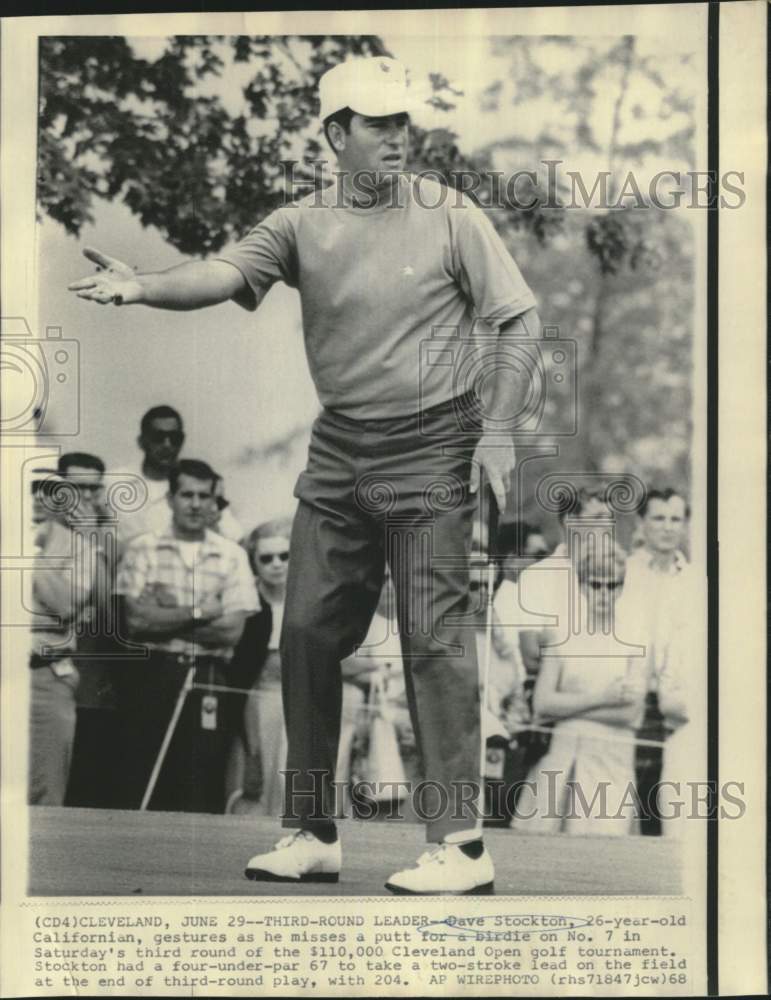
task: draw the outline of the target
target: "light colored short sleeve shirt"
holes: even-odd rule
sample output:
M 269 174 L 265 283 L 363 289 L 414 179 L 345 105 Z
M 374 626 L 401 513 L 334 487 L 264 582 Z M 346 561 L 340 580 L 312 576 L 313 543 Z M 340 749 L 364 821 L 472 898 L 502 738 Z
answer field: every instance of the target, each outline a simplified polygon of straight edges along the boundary
M 405 416 L 465 393 L 478 366 L 460 363 L 459 350 L 468 349 L 470 336 L 494 337 L 496 328 L 536 305 L 520 270 L 485 214 L 467 196 L 422 177 L 402 175 L 391 197 L 377 208 L 358 208 L 342 204 L 335 186 L 274 211 L 239 243 L 218 257 L 238 267 L 252 292 L 262 293 L 279 280 L 300 292 L 306 350 L 311 374 L 322 404 L 357 420 Z
M 135 538 L 128 545 L 119 566 L 116 591 L 120 595 L 137 599 L 147 590 L 157 585 L 173 595 L 178 606 L 200 605 L 208 599 L 219 597 L 224 615 L 241 612 L 249 614 L 257 610 L 259 606 L 255 584 L 245 551 L 235 543 L 208 530 L 192 565 L 187 562 L 177 540 L 171 534 L 157 535 L 150 533 Z M 230 657 L 232 649 L 203 647 L 185 638 L 175 637 L 161 642 L 146 642 L 149 647 L 170 652 Z
M 560 546 L 554 553 L 524 569 L 516 581 L 507 580 L 502 583 L 496 595 L 494 605 L 499 626 L 512 642 L 520 630 L 538 631 L 548 629 L 553 640 L 558 643 L 566 638 L 570 630 L 571 565 L 564 546 Z

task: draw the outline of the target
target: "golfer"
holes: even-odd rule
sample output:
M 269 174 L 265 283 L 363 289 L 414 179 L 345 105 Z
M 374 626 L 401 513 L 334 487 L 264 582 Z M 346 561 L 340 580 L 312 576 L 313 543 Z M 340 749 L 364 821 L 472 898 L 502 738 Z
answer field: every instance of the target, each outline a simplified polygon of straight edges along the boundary
M 515 455 L 510 433 L 502 433 L 525 390 L 511 362 L 510 339 L 539 335 L 535 302 L 516 265 L 482 211 L 467 196 L 405 171 L 411 99 L 405 68 L 394 59 L 379 57 L 349 60 L 330 69 L 320 80 L 320 118 L 338 166 L 331 186 L 272 213 L 234 247 L 213 260 L 186 263 L 162 272 L 138 274 L 121 262 L 86 248 L 97 274 L 69 285 L 80 297 L 100 303 L 141 304 L 170 309 L 196 309 L 231 299 L 253 311 L 277 280 L 299 290 L 308 363 L 323 409 L 313 428 L 306 471 L 299 476 L 281 647 L 283 701 L 288 740 L 284 826 L 291 830 L 272 851 L 250 858 L 245 874 L 256 880 L 337 882 L 341 866 L 341 849 L 335 825 L 334 774 L 341 714 L 341 661 L 362 643 L 378 601 L 387 562 L 394 581 L 410 712 L 424 773 L 415 807 L 425 818 L 431 850 L 387 880 L 386 887 L 397 894 L 492 893 L 493 863 L 480 838 L 480 710 L 474 632 L 469 609 L 468 555 L 479 484 L 489 482 L 502 510 Z M 472 381 L 482 371 L 485 401 L 480 402 Z

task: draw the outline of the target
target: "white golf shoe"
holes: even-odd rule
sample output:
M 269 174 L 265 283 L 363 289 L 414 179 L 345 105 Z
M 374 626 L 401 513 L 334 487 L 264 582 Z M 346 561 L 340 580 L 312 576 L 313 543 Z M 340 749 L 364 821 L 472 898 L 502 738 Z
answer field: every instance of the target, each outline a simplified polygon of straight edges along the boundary
M 277 842 L 272 851 L 254 856 L 249 861 L 245 870 L 245 876 L 252 880 L 279 882 L 316 882 L 337 883 L 341 866 L 341 845 L 339 839 L 333 843 L 324 843 L 307 830 L 296 830 Z
M 443 895 L 480 895 L 493 894 L 494 884 L 494 867 L 489 854 L 485 848 L 478 859 L 469 858 L 456 844 L 442 843 L 420 856 L 415 867 L 395 873 L 384 886 L 394 894 Z

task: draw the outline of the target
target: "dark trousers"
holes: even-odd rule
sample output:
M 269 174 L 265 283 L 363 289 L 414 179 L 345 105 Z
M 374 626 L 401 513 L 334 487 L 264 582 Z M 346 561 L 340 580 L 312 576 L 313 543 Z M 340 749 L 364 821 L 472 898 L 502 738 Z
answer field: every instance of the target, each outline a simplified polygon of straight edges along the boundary
M 116 776 L 120 748 L 117 741 L 117 713 L 114 708 L 82 707 L 78 706 L 72 761 L 65 802 L 67 806 L 99 808 L 112 808 L 118 806 L 118 780 Z
M 243 706 L 243 696 L 221 692 L 213 693 L 216 703 L 213 712 L 205 690 L 196 689 L 188 693 L 149 805 L 150 809 L 195 812 L 223 812 L 225 792 L 224 774 L 231 737 L 238 727 L 238 706 Z M 164 653 L 152 652 L 147 660 L 125 666 L 118 678 L 119 709 L 121 720 L 121 750 L 123 755 L 121 801 L 124 808 L 139 808 L 189 668 L 189 663 Z M 228 682 L 224 661 L 198 660 L 194 683 L 223 685 Z
M 638 796 L 643 806 L 643 811 L 640 821 L 640 834 L 646 836 L 660 836 L 662 822 L 655 791 L 661 779 L 663 759 L 661 746 L 637 745 L 635 755 L 636 784 Z M 662 742 L 666 735 L 664 720 L 659 708 L 657 693 L 647 692 L 643 724 L 636 734 L 639 738 Z
M 480 713 L 473 609 L 469 606 L 468 556 L 476 501 L 467 490 L 477 431 L 460 436 L 454 404 L 444 404 L 420 415 L 389 420 L 356 421 L 325 410 L 313 426 L 307 470 L 299 477 L 295 493 L 300 502 L 292 529 L 290 566 L 281 642 L 283 703 L 289 743 L 284 826 L 312 826 L 315 819 L 335 816 L 333 780 L 340 730 L 342 690 L 340 662 L 364 640 L 381 592 L 386 562 L 394 580 L 409 709 L 425 780 L 415 805 L 427 821 L 429 841 L 475 827 L 480 777 Z

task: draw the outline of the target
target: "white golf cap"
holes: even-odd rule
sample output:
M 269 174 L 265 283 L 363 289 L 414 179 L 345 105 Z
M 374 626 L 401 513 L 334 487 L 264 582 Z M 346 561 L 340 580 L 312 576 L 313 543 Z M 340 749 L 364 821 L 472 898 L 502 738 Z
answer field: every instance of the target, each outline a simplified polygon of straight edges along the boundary
M 339 64 L 325 73 L 319 80 L 320 115 L 322 121 L 337 111 L 347 107 L 360 114 L 372 117 L 378 117 L 410 111 L 415 104 L 409 93 L 405 66 L 393 58 L 379 56 L 366 58 L 354 58 Z

